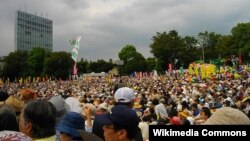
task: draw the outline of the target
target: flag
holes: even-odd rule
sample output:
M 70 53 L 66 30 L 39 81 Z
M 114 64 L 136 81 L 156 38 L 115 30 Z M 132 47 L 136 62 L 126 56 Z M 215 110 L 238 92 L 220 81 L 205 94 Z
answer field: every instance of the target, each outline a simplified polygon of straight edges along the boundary
M 176 58 L 175 57 L 174 64 L 175 66 L 177 64 L 179 60 Z
M 78 50 L 75 48 L 73 48 L 71 54 L 71 58 L 76 62 L 77 62 L 78 54 Z
M 79 36 L 75 38 L 69 38 L 68 43 L 69 41 L 69 45 L 72 47 L 71 56 L 71 57 L 76 63 L 77 61 L 79 49 L 80 44 L 81 36 Z
M 169 74 L 173 73 L 172 72 L 172 64 L 169 64 L 168 67 Z
M 239 59 L 239 65 L 243 64 L 242 63 L 242 55 L 240 50 Z
M 73 69 L 73 75 L 77 75 L 77 69 L 76 64 L 75 62 Z
M 184 74 L 184 70 L 182 66 L 180 68 L 180 73 L 183 74 Z
M 158 70 L 153 70 L 153 76 L 156 77 L 158 76 L 157 71 Z

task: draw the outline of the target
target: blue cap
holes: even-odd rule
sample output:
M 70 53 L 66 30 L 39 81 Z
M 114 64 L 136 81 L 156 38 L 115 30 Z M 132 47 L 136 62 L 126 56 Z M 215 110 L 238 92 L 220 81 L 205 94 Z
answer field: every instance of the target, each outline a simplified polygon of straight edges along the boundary
M 63 132 L 68 134 L 72 136 L 73 137 L 80 137 L 79 129 L 80 130 L 85 130 L 85 121 L 83 117 L 79 113 L 73 112 L 68 112 L 70 113 L 66 113 L 65 115 L 59 123 L 57 127 L 57 129 L 59 132 Z
M 135 128 L 138 127 L 139 123 L 139 118 L 136 113 L 133 109 L 127 106 L 123 105 L 115 105 L 111 110 L 109 113 L 102 115 L 97 115 L 95 119 L 97 120 L 104 125 L 110 125 L 114 124 L 124 128 L 127 129 Z

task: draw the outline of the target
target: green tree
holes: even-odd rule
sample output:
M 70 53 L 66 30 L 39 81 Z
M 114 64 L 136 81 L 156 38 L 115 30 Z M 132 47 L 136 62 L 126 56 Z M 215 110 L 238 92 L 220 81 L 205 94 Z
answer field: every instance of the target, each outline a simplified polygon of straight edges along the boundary
M 131 45 L 126 45 L 126 46 L 122 48 L 122 49 L 118 54 L 119 58 L 124 61 L 124 65 L 121 68 L 122 71 L 120 72 L 123 74 L 130 74 L 135 71 L 147 71 L 147 63 L 145 59 L 141 53 L 137 52 L 135 47 Z
M 60 78 L 65 80 L 66 79 L 70 77 L 68 76 L 72 74 L 72 73 L 74 62 L 71 57 L 71 54 L 66 52 L 53 52 L 50 57 L 46 58 L 45 60 L 44 69 L 46 74 L 52 77 L 54 77 L 58 79 Z
M 122 49 L 119 53 L 118 55 L 121 61 L 122 60 L 126 62 L 130 61 L 128 60 L 133 60 L 135 56 L 136 52 L 137 52 L 135 47 L 131 45 L 126 45 L 126 46 L 122 48 Z
M 89 64 L 87 60 L 84 60 L 82 57 L 81 59 L 78 63 L 77 61 L 78 74 L 88 73 L 87 72 L 87 65 Z
M 156 59 L 151 57 L 150 57 L 146 59 L 147 65 L 147 71 L 150 72 L 154 70 L 156 65 Z
M 88 72 L 94 72 L 98 73 L 103 72 L 107 72 L 112 69 L 114 65 L 110 62 L 105 62 L 107 61 L 100 59 L 102 60 L 98 60 L 95 62 L 90 62 L 87 67 L 88 68 Z
M 180 58 L 180 59 L 179 63 L 180 62 L 178 66 L 178 68 L 181 66 L 185 67 L 183 68 L 188 68 L 189 64 L 193 62 L 194 60 L 198 60 L 200 56 L 201 53 L 200 50 L 197 49 L 197 41 L 194 37 L 190 36 L 185 36 L 183 39 L 184 44 L 184 48 L 181 48 L 181 54 L 179 58 Z
M 9 53 L 9 55 L 4 58 L 3 75 L 4 76 L 9 78 L 11 80 L 9 81 L 14 81 L 15 79 L 19 79 L 21 77 L 27 77 L 29 75 L 27 61 L 28 57 L 28 53 L 25 51 L 18 51 L 14 52 Z
M 230 35 L 224 35 L 222 36 L 221 37 L 219 45 L 219 56 L 220 60 L 222 58 L 226 58 L 232 55 L 235 51 L 233 50 L 236 50 L 230 47 L 232 44 L 232 36 Z
M 151 45 L 150 43 L 151 52 L 157 59 L 160 66 L 158 67 L 161 68 L 163 69 L 161 70 L 166 70 L 169 63 L 170 63 L 174 64 L 175 60 L 181 58 L 181 56 L 184 54 L 180 51 L 186 46 L 184 46 L 184 42 L 180 36 L 179 36 L 177 31 L 173 30 L 168 33 L 166 32 L 161 33 L 157 32 L 157 33 L 152 39 L 153 43 Z M 157 71 L 159 71 L 158 69 Z
M 125 63 L 126 70 L 125 71 L 126 74 L 130 74 L 134 72 L 135 71 L 140 72 L 140 71 L 144 72 L 147 71 L 147 63 L 144 57 L 140 53 L 136 52 L 134 58 L 130 60 L 127 61 L 127 63 Z
M 43 48 L 33 48 L 29 55 L 28 60 L 28 66 L 30 70 L 30 75 L 34 77 L 35 76 L 40 76 L 42 74 L 44 66 L 44 61 L 47 55 L 48 57 L 49 53 L 50 52 L 48 52 Z
M 240 51 L 241 52 L 243 57 L 243 61 L 245 60 L 249 60 L 250 56 L 249 57 L 250 49 L 249 51 L 250 37 L 250 22 L 246 23 L 240 23 L 235 27 L 233 27 L 231 31 L 232 35 L 232 43 L 231 48 L 234 49 L 234 55 L 238 55 Z

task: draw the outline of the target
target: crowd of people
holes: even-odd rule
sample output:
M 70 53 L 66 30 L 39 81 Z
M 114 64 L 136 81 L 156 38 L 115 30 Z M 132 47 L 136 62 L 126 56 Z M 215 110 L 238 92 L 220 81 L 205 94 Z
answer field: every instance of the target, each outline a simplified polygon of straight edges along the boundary
M 191 81 L 184 75 L 167 75 L 154 77 L 144 77 L 140 78 L 128 77 L 113 77 L 110 81 L 103 77 L 94 77 L 88 79 L 65 81 L 45 81 L 30 83 L 9 83 L 0 85 L 0 140 L 9 137 L 24 138 L 27 140 L 59 140 L 63 141 L 72 140 L 98 140 L 113 141 L 126 140 L 147 141 L 149 137 L 148 133 L 149 125 L 205 125 L 210 124 L 217 125 L 250 124 L 250 72 L 246 71 L 241 71 L 240 77 L 234 78 L 233 75 L 221 75 L 216 79 L 206 79 Z

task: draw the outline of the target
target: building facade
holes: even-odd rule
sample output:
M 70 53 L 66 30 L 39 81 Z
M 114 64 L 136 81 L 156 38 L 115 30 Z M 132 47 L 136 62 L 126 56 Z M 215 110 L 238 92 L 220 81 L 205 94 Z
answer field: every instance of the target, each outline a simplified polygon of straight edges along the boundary
M 37 47 L 41 47 L 49 51 L 53 51 L 53 25 L 52 20 L 41 17 L 24 12 L 20 11 L 16 11 L 15 24 L 15 50 L 30 51 L 34 48 Z

